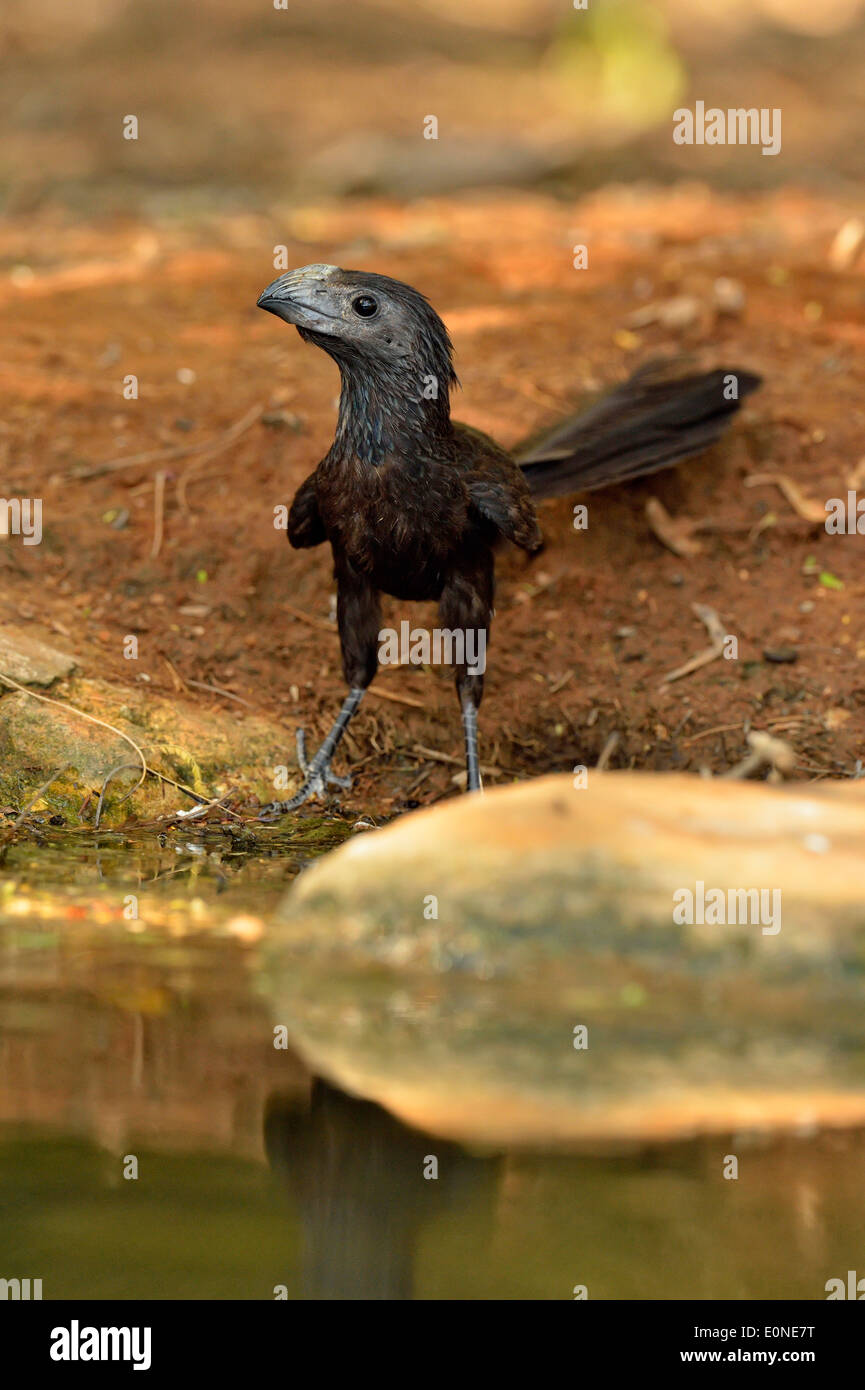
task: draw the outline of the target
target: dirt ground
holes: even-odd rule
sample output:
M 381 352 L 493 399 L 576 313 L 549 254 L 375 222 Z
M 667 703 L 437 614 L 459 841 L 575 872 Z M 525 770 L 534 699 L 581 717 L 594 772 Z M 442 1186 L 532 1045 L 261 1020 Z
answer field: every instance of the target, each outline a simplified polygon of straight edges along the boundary
M 688 351 L 700 364 L 755 368 L 766 380 L 720 448 L 643 483 L 541 505 L 547 548 L 534 560 L 503 550 L 481 728 L 481 754 L 490 782 L 595 764 L 606 746 L 608 766 L 724 771 L 745 755 L 748 728 L 768 729 L 792 745 L 798 779 L 854 775 L 863 747 L 865 708 L 862 536 L 828 534 L 818 517 L 826 500 L 865 486 L 865 255 L 832 258 L 830 247 L 856 206 L 795 191 L 726 198 L 693 184 L 670 189 L 610 188 L 572 204 L 537 195 L 474 194 L 402 204 L 374 201 L 304 207 L 280 216 L 212 215 L 147 223 L 111 219 L 85 225 L 56 210 L 8 220 L 0 229 L 0 495 L 43 498 L 44 543 L 28 548 L 15 536 L 0 543 L 0 612 L 76 652 L 86 673 L 210 703 L 279 714 L 291 758 L 296 724 L 323 732 L 343 694 L 328 551 L 292 552 L 272 517 L 329 447 L 339 380 L 332 362 L 254 304 L 273 274 L 273 246 L 286 245 L 288 266 L 320 261 L 376 270 L 407 280 L 425 291 L 450 326 L 462 385 L 453 413 L 510 445 L 653 356 Z M 448 794 L 461 763 L 460 722 L 451 683 L 434 670 L 383 669 L 337 760 L 355 776 L 346 807 L 383 816 Z M 694 604 L 709 605 L 738 644 L 738 660 L 718 659 L 671 683 L 664 678 L 710 644 Z M 655 497 L 674 519 L 703 523 L 693 557 L 672 553 L 652 531 L 645 507 Z M 429 621 L 431 610 L 386 603 L 384 619 Z M 573 504 L 588 503 L 588 529 L 574 530 Z M 588 270 L 571 265 L 576 242 L 589 246 Z M 123 658 L 126 635 L 139 636 L 139 660 Z M 660 303 L 660 320 L 640 327 L 639 311 Z M 139 378 L 139 399 L 123 399 L 128 374 Z

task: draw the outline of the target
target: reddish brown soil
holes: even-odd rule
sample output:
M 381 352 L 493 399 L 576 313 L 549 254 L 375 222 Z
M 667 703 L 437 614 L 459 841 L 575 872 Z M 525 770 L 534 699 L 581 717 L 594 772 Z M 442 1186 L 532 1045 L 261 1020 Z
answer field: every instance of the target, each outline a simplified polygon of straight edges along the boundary
M 79 654 L 85 671 L 125 682 L 149 674 L 152 688 L 170 692 L 191 680 L 216 685 L 285 720 L 288 751 L 296 722 L 321 731 L 343 692 L 336 635 L 328 619 L 333 586 L 327 550 L 292 553 L 272 517 L 329 446 L 339 379 L 331 362 L 254 305 L 272 274 L 272 247 L 285 242 L 290 266 L 315 260 L 380 270 L 422 287 L 449 323 L 463 387 L 455 414 L 510 444 L 657 353 L 692 351 L 700 363 L 755 367 L 766 379 L 722 447 L 650 481 L 590 497 L 588 531 L 573 530 L 571 499 L 542 505 L 547 549 L 534 561 L 503 551 L 482 725 L 482 760 L 515 777 L 594 764 L 613 730 L 621 736 L 610 765 L 723 770 L 743 756 L 747 723 L 787 738 L 797 752 L 797 776 L 851 775 L 862 752 L 865 687 L 863 536 L 835 536 L 799 517 L 776 486 L 745 487 L 747 474 L 781 471 L 816 503 L 845 494 L 865 447 L 865 262 L 833 270 L 827 249 L 852 208 L 793 191 L 752 198 L 722 198 L 694 185 L 661 192 L 611 189 L 570 206 L 535 196 L 464 196 L 400 206 L 380 202 L 300 209 L 286 220 L 242 216 L 182 223 L 77 225 L 57 213 L 9 222 L 0 231 L 1 495 L 43 497 L 45 538 L 37 548 L 12 539 L 0 546 L 1 616 L 51 629 Z M 355 809 L 386 813 L 446 793 L 460 757 L 460 727 L 451 684 L 434 672 L 385 669 L 347 740 Z M 645 502 L 654 495 L 673 515 L 712 522 L 697 558 L 681 559 L 660 545 L 646 521 Z M 692 603 L 710 604 L 739 643 L 738 661 L 717 661 L 663 689 L 663 677 L 708 645 Z M 120 458 L 219 438 L 256 406 L 266 411 L 226 450 L 80 476 Z M 704 308 L 685 330 L 627 328 L 634 309 L 675 295 L 692 295 Z M 719 317 L 708 308 L 717 276 L 734 277 L 745 290 L 744 312 Z M 155 477 L 164 469 L 164 537 L 154 557 Z M 131 372 L 140 378 L 140 400 L 124 401 L 121 381 Z M 589 270 L 571 268 L 574 242 L 589 245 Z M 763 652 L 794 647 L 795 664 L 772 664 Z M 139 635 L 140 660 L 123 660 L 122 638 Z M 430 621 L 430 612 L 387 605 L 389 615 Z M 122 530 L 105 518 L 125 508 L 130 518 Z M 419 747 L 454 758 L 454 765 L 432 761 Z M 190 468 L 185 510 L 177 485 Z M 190 686 L 193 700 L 224 700 Z M 844 585 L 827 588 L 822 570 Z

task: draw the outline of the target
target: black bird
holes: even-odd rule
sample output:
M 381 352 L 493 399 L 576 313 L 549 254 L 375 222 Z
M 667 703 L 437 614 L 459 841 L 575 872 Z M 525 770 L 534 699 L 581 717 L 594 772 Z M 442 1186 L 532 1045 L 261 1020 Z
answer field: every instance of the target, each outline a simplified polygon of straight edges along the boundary
M 645 367 L 591 408 L 511 455 L 484 433 L 450 419 L 450 389 L 459 384 L 452 365 L 452 346 L 445 326 L 426 298 L 409 285 L 379 274 L 315 263 L 279 276 L 260 295 L 257 305 L 296 326 L 301 338 L 325 350 L 340 367 L 341 394 L 335 438 L 328 453 L 297 491 L 288 517 L 288 540 L 296 549 L 331 543 L 338 592 L 337 619 L 348 695 L 331 730 L 308 764 L 302 731 L 298 732 L 298 754 L 305 781 L 292 799 L 262 808 L 265 819 L 294 809 L 332 783 L 348 785 L 329 771 L 333 753 L 377 670 L 381 592 L 406 600 L 437 600 L 444 630 L 473 635 L 485 644 L 493 609 L 494 549 L 502 537 L 533 553 L 543 544 L 533 499 L 598 488 L 654 472 L 701 451 L 718 439 L 743 398 L 761 382 L 746 370 L 722 369 L 682 376 L 666 365 Z M 476 723 L 483 690 L 483 673 L 465 661 L 453 661 L 464 729 L 468 790 L 480 789 Z

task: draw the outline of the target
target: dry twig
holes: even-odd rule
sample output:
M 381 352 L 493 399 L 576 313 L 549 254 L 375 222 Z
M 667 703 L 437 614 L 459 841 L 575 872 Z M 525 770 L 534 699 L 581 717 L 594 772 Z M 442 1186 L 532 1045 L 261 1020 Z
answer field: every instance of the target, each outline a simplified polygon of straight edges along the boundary
M 707 605 L 696 603 L 691 605 L 693 611 L 707 629 L 712 643 L 710 647 L 665 676 L 662 682 L 662 687 L 688 675 L 719 658 L 723 653 L 727 635 L 715 610 Z

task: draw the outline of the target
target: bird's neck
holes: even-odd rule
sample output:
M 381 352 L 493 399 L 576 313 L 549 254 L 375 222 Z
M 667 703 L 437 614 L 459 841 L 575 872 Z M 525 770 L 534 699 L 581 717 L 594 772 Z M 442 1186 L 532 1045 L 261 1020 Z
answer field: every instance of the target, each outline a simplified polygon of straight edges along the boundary
M 450 438 L 452 431 L 449 400 L 449 382 L 446 376 L 408 359 L 395 364 L 379 364 L 373 369 L 353 363 L 339 363 L 342 383 L 335 446 L 376 467 L 387 457 L 414 455 Z

